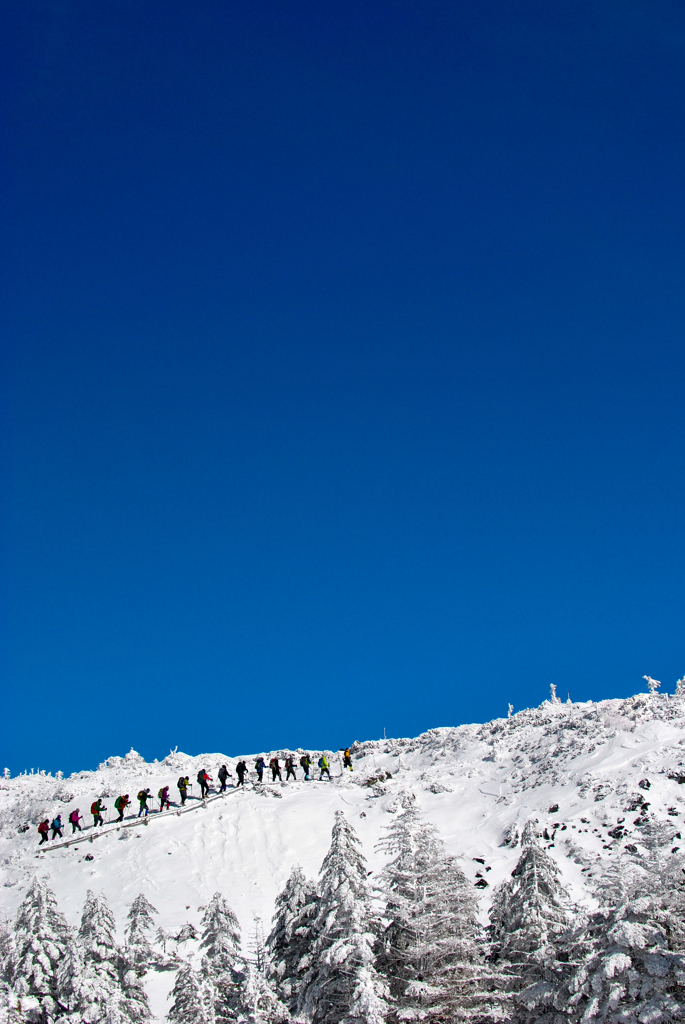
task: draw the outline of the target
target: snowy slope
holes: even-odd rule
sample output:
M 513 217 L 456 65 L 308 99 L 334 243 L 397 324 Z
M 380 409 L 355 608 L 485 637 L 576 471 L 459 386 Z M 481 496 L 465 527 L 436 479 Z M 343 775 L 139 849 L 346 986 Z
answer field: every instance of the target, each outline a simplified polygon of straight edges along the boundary
M 37 821 L 61 811 L 63 819 L 77 806 L 86 817 L 92 801 L 102 795 L 110 810 L 118 793 L 136 794 L 143 785 L 155 793 L 166 783 L 176 795 L 175 781 L 182 772 L 193 780 L 202 766 L 214 777 L 221 762 L 233 768 L 238 758 L 216 753 L 192 757 L 175 752 L 161 762 L 147 764 L 134 752 L 110 759 L 93 772 L 81 772 L 65 780 L 29 774 L 0 782 L 0 914 L 12 917 L 35 873 L 48 880 L 69 923 L 77 925 L 87 889 L 104 893 L 115 914 L 121 939 L 129 905 L 142 890 L 160 912 L 156 924 L 175 934 L 186 921 L 198 926 L 202 909 L 217 889 L 228 899 L 239 919 L 247 949 L 257 915 L 268 932 L 274 899 L 296 862 L 311 876 L 316 876 L 328 846 L 335 811 L 342 808 L 361 838 L 370 869 L 376 871 L 384 861 L 374 848 L 392 814 L 413 800 L 437 827 L 450 852 L 460 857 L 463 871 L 482 887 L 481 909 L 485 921 L 492 889 L 510 873 L 519 855 L 516 837 L 529 817 L 535 818 L 576 902 L 592 902 L 588 881 L 629 843 L 641 850 L 641 820 L 663 821 L 676 855 L 685 807 L 685 742 L 685 698 L 654 694 L 588 704 L 551 703 L 485 724 L 432 730 L 414 739 L 372 741 L 354 744 L 354 773 L 343 772 L 336 755 L 330 755 L 334 781 L 231 788 L 205 805 L 192 798 L 187 813 L 152 814 L 149 823 L 122 830 L 109 824 L 90 843 L 88 831 L 79 845 L 38 850 Z M 153 1012 L 163 1020 L 173 973 L 151 973 L 148 979 Z M 625 834 L 610 836 L 621 819 Z M 373 782 L 388 772 L 392 778 Z

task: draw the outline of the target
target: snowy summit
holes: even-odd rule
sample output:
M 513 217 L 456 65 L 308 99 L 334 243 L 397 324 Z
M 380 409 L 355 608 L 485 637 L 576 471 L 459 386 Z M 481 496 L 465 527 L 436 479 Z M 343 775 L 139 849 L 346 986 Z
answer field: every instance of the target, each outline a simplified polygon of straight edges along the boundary
M 658 681 L 647 678 L 648 692 L 625 700 L 562 704 L 554 688 L 542 705 L 488 723 L 432 730 L 414 739 L 355 742 L 346 761 L 342 752 L 280 750 L 247 756 L 170 754 L 162 762 L 147 763 L 133 751 L 63 780 L 43 773 L 6 777 L 0 784 L 0 826 L 2 901 L 0 1022 L 61 1021 L 83 1024 L 164 1021 L 174 1024 L 305 1021 L 314 1024 L 379 1024 L 383 1021 L 603 1021 L 657 1024 L 685 1017 L 684 841 L 685 784 L 685 686 L 681 680 L 674 695 L 658 693 Z M 207 773 L 208 794 L 201 799 L 201 772 Z M 311 763 L 307 780 L 300 760 L 308 753 Z M 261 757 L 266 765 L 261 783 L 255 767 Z M 284 781 L 269 768 L 276 758 Z

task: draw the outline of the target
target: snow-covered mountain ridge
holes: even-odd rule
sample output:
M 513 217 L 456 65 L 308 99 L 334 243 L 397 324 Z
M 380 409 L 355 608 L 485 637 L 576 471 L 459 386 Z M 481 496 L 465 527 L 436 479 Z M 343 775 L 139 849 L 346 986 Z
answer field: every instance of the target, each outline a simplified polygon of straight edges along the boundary
M 358 742 L 352 746 L 354 771 L 350 774 L 330 753 L 333 781 L 299 781 L 233 789 L 205 804 L 191 797 L 187 814 L 153 814 L 148 824 L 122 830 L 111 824 L 77 845 L 38 849 L 37 822 L 61 811 L 64 820 L 78 806 L 89 823 L 89 807 L 97 797 L 103 797 L 113 820 L 112 803 L 120 792 L 134 796 L 141 787 L 174 789 L 179 773 L 194 778 L 201 767 L 212 776 L 223 762 L 233 771 L 237 757 L 217 753 L 192 756 L 173 751 L 162 761 L 148 764 L 133 751 L 63 780 L 41 775 L 24 775 L 0 782 L 0 911 L 12 919 L 34 876 L 46 879 L 70 925 L 77 925 L 87 890 L 104 893 L 122 934 L 128 907 L 142 891 L 160 912 L 156 924 L 176 934 L 186 922 L 196 927 L 213 892 L 221 891 L 236 913 L 246 945 L 259 916 L 268 930 L 275 899 L 296 863 L 315 878 L 328 848 L 335 812 L 341 809 L 359 835 L 370 872 L 377 873 L 389 859 L 376 846 L 389 822 L 407 807 L 416 806 L 436 829 L 480 897 L 480 917 L 486 922 L 493 889 L 510 875 L 520 855 L 519 840 L 526 822 L 534 819 L 540 839 L 560 868 L 562 880 L 577 905 L 595 906 L 593 880 L 616 858 L 647 856 L 657 843 L 664 857 L 680 858 L 685 795 L 685 697 L 645 693 L 625 700 L 563 704 L 554 700 L 486 724 L 434 729 L 415 738 Z M 147 980 L 154 1014 L 164 1019 L 172 977 L 162 972 Z M 271 756 L 300 752 L 283 750 L 264 753 L 267 763 Z M 252 781 L 254 756 L 246 757 Z M 315 764 L 320 751 L 309 751 Z

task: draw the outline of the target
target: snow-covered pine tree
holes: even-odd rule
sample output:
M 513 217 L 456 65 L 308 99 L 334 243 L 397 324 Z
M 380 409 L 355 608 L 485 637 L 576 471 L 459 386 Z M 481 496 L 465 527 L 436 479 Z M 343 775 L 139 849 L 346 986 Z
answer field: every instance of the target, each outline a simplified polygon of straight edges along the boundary
M 281 1001 L 263 972 L 254 964 L 248 964 L 240 992 L 240 1005 L 238 1013 L 238 1020 L 247 1024 L 285 1024 L 291 1019 L 287 1008 Z
M 131 906 L 128 915 L 128 925 L 126 931 L 126 955 L 130 965 L 140 968 L 150 964 L 155 955 L 147 935 L 154 927 L 154 921 L 152 915 L 158 913 L 142 892 L 136 897 Z
M 28 996 L 36 999 L 40 1007 L 36 1020 L 52 1020 L 59 1010 L 57 973 L 60 964 L 68 955 L 74 938 L 62 914 L 58 911 L 55 897 L 45 882 L 35 877 L 18 911 L 14 932 L 15 957 L 11 971 L 10 983 L 19 996 Z
M 267 939 L 267 949 L 269 956 L 268 977 L 275 984 L 280 997 L 293 1013 L 296 1009 L 302 980 L 311 963 L 311 947 L 313 936 L 313 924 L 317 914 L 319 899 L 316 885 L 306 878 L 300 866 L 296 865 L 292 870 L 284 888 L 276 898 L 272 929 Z
M 417 809 L 413 805 L 402 814 L 395 817 L 386 830 L 386 834 L 377 845 L 377 849 L 391 855 L 393 859 L 381 871 L 379 889 L 386 902 L 377 950 L 377 967 L 388 980 L 392 996 L 400 1007 L 404 1002 L 408 985 L 425 972 L 422 957 L 422 944 L 416 930 L 414 919 L 419 911 L 423 900 L 426 875 L 442 853 L 435 827 L 423 821 Z
M 79 945 L 82 953 L 83 973 L 77 984 L 72 983 L 78 993 L 78 999 L 74 1008 L 88 1022 L 135 1024 L 149 1019 L 150 1013 L 146 994 L 135 971 L 131 969 L 118 947 L 114 938 L 115 920 L 103 894 L 96 896 L 88 891 L 78 934 Z
M 669 897 L 651 895 L 628 901 L 616 908 L 595 913 L 577 939 L 574 959 L 581 961 L 576 969 L 557 993 L 554 1004 L 571 1022 L 601 1020 L 613 1024 L 664 1022 L 681 1019 L 685 1014 L 682 982 L 685 975 L 685 937 L 680 917 L 671 911 Z M 578 957 L 579 950 L 586 955 Z
M 178 971 L 172 994 L 173 1002 L 167 1017 L 168 1024 L 214 1024 L 213 1003 L 213 993 L 210 985 L 195 972 L 190 964 L 186 963 Z
M 167 931 L 163 927 L 159 926 L 156 932 L 156 941 L 162 948 L 163 953 L 166 955 L 166 947 L 168 942 L 171 937 Z
M 647 682 L 648 688 L 651 695 L 656 695 L 658 688 L 662 685 L 661 682 L 647 675 L 642 676 Z
M 0 980 L 9 984 L 13 975 L 16 956 L 16 949 L 13 931 L 7 921 L 0 922 Z
M 203 967 L 213 989 L 213 1014 L 218 1024 L 235 1020 L 240 1004 L 240 989 L 245 975 L 237 968 L 240 957 L 240 930 L 236 916 L 226 901 L 218 891 L 212 898 L 206 909 L 202 919 L 202 936 L 200 947 L 204 950 Z
M 497 980 L 484 964 L 483 935 L 476 916 L 477 904 L 467 880 L 454 859 L 448 857 L 435 829 L 424 821 L 415 808 L 411 807 L 390 825 L 380 848 L 396 855 L 381 873 L 381 890 L 385 896 L 384 928 L 378 942 L 377 966 L 390 983 L 393 998 L 392 1020 L 414 1019 L 433 1020 L 499 1017 L 498 998 L 491 993 Z
M 96 896 L 90 889 L 86 896 L 78 935 L 79 943 L 83 956 L 83 976 L 79 980 L 80 1002 L 74 1007 L 88 1020 L 99 1021 L 103 1019 L 112 1003 L 119 994 L 119 964 L 120 956 L 114 936 L 115 926 L 114 918 L 103 894 Z
M 519 1003 L 529 1010 L 551 1005 L 556 990 L 561 980 L 563 968 L 559 960 L 559 942 L 570 926 L 566 892 L 561 884 L 559 868 L 550 855 L 539 845 L 534 822 L 528 821 L 522 833 L 522 852 L 510 879 L 506 881 L 495 891 L 490 916 L 490 928 L 493 958 L 499 967 L 509 976 L 511 989 L 519 993 Z
M 331 846 L 323 862 L 320 874 L 320 900 L 314 926 L 311 966 L 304 977 L 300 993 L 299 1008 L 315 1024 L 381 1024 L 387 1011 L 386 996 L 388 987 L 375 970 L 372 946 L 374 939 L 371 929 L 366 865 L 357 836 L 341 811 L 336 811 Z

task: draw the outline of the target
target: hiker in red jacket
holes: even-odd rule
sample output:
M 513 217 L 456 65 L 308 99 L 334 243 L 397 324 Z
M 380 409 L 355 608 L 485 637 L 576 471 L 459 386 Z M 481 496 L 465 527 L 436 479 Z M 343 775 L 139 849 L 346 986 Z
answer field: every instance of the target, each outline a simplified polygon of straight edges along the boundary
M 209 791 L 209 783 L 213 780 L 204 769 L 200 769 L 197 776 L 197 780 L 200 786 L 201 792 L 201 799 L 205 799 Z
M 41 840 L 39 845 L 42 845 L 48 841 L 48 835 L 50 824 L 48 819 L 43 820 L 38 826 L 38 831 L 41 836 Z

